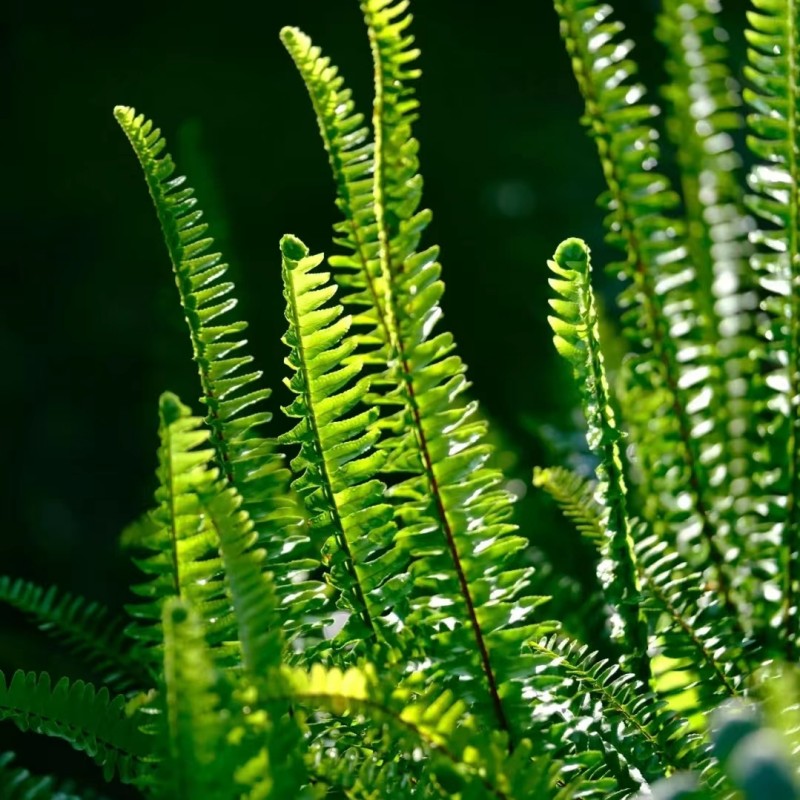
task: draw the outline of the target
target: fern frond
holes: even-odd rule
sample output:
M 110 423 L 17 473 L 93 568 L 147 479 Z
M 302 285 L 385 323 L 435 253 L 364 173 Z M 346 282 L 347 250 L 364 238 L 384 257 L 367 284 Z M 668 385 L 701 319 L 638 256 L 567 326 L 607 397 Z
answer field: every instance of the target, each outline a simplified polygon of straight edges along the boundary
M 556 699 L 566 703 L 563 714 L 583 716 L 581 725 L 595 727 L 601 738 L 612 743 L 641 774 L 648 782 L 672 770 L 706 768 L 709 759 L 698 735 L 687 730 L 686 722 L 669 711 L 664 702 L 656 697 L 629 673 L 621 671 L 618 665 L 599 658 L 586 647 L 556 635 L 540 641 L 530 643 L 542 675 L 562 674 L 566 680 L 561 687 L 554 686 L 552 681 L 543 682 L 548 692 Z M 584 693 L 589 700 L 584 707 L 579 698 Z
M 209 252 L 212 246 L 191 188 L 184 188 L 185 178 L 173 176 L 176 168 L 169 154 L 162 154 L 167 145 L 157 129 L 131 108 L 117 107 L 115 115 L 133 147 L 143 169 L 167 245 L 200 374 L 204 402 L 210 412 L 207 419 L 218 466 L 241 495 L 267 555 L 266 566 L 274 571 L 282 594 L 296 592 L 293 586 L 305 572 L 304 560 L 316 557 L 304 534 L 295 504 L 288 492 L 289 475 L 272 441 L 264 438 L 256 431 L 272 417 L 261 408 L 270 390 L 257 387 L 261 372 L 242 372 L 253 361 L 250 355 L 238 355 L 247 342 L 239 337 L 246 327 L 246 322 L 220 322 L 237 304 L 230 296 L 234 288 L 232 282 L 222 280 L 227 268 L 220 253 Z M 322 586 L 306 586 L 306 592 L 323 591 Z M 292 616 L 288 606 L 283 614 Z
M 516 736 L 525 729 L 531 712 L 521 700 L 524 668 L 519 667 L 520 648 L 532 629 L 523 625 L 542 599 L 527 595 L 530 569 L 514 568 L 527 541 L 512 534 L 516 527 L 509 523 L 512 499 L 501 487 L 501 474 L 486 465 L 490 450 L 483 421 L 475 420 L 476 404 L 466 402 L 463 395 L 468 385 L 450 333 L 432 334 L 442 312 L 438 303 L 443 291 L 436 247 L 417 253 L 420 237 L 430 218 L 429 211 L 418 211 L 422 186 L 417 157 L 418 144 L 411 131 L 417 105 L 409 84 L 420 72 L 410 65 L 418 54 L 406 30 L 411 21 L 406 2 L 363 0 L 361 5 L 368 28 L 375 68 L 376 92 L 373 120 L 375 137 L 374 196 L 389 330 L 392 335 L 392 375 L 405 405 L 395 423 L 400 434 L 383 441 L 391 467 L 411 474 L 391 489 L 402 525 L 400 535 L 413 560 L 412 624 L 434 632 L 429 652 L 440 662 L 441 676 L 461 675 L 452 687 L 478 705 L 473 708 L 483 719 L 492 718 L 499 729 Z
M 49 674 L 17 671 L 9 683 L 0 672 L 0 720 L 10 720 L 23 732 L 28 731 L 66 740 L 75 749 L 84 752 L 102 767 L 106 780 L 111 780 L 115 774 L 128 783 L 136 778 L 140 760 L 149 754 L 148 738 L 140 731 L 137 715 L 127 713 L 125 696 L 119 695 L 111 696 L 106 688 L 97 691 L 93 685 L 80 681 L 71 682 L 63 677 L 53 687 Z
M 588 542 L 599 547 L 605 539 L 605 535 L 602 517 L 604 512 L 595 495 L 596 487 L 575 473 L 563 467 L 538 468 L 534 470 L 533 484 L 544 491 L 557 502 L 564 515 L 574 523 L 578 531 Z
M 295 372 L 287 384 L 298 397 L 285 411 L 286 415 L 300 420 L 293 430 L 281 437 L 281 442 L 300 445 L 300 454 L 291 462 L 295 472 L 302 473 L 292 486 L 304 500 L 309 513 L 312 538 L 320 542 L 330 553 L 331 580 L 341 590 L 343 607 L 351 616 L 343 631 L 348 642 L 381 640 L 390 635 L 390 627 L 402 629 L 404 586 L 408 578 L 408 555 L 396 546 L 397 531 L 391 506 L 384 499 L 385 485 L 374 478 L 387 459 L 384 453 L 374 449 L 380 435 L 374 425 L 379 414 L 377 407 L 351 414 L 368 390 L 369 378 L 359 378 L 362 362 L 350 359 L 358 343 L 349 333 L 351 318 L 341 316 L 341 307 L 327 304 L 336 291 L 329 283 L 329 274 L 317 270 L 323 256 L 310 257 L 303 242 L 288 236 L 281 241 L 286 316 L 290 327 L 283 341 L 292 349 L 286 362 Z
M 314 708 L 323 708 L 335 715 L 361 715 L 383 727 L 384 751 L 413 753 L 422 748 L 429 760 L 425 767 L 425 779 L 436 787 L 442 797 L 458 796 L 475 800 L 491 797 L 508 800 L 532 797 L 553 798 L 560 796 L 557 787 L 558 765 L 544 756 L 531 761 L 531 743 L 523 740 L 512 755 L 508 751 L 506 734 L 480 732 L 464 703 L 449 691 L 427 690 L 412 681 L 404 686 L 379 678 L 371 666 L 344 672 L 315 665 L 311 670 L 284 670 L 280 679 L 264 689 L 264 699 L 271 700 L 292 698 L 296 703 Z
M 747 80 L 753 85 L 744 95 L 753 112 L 748 117 L 748 145 L 758 162 L 747 177 L 752 193 L 746 200 L 759 226 L 751 238 L 758 251 L 751 260 L 764 295 L 763 307 L 768 316 L 764 362 L 768 375 L 759 383 L 768 419 L 764 431 L 771 441 L 772 460 L 762 468 L 762 482 L 768 495 L 761 532 L 761 557 L 766 561 L 778 559 L 780 569 L 781 623 L 774 622 L 775 611 L 768 602 L 758 612 L 760 627 L 778 627 L 769 637 L 780 641 L 785 658 L 796 660 L 800 630 L 800 567 L 797 556 L 800 545 L 800 464 L 800 319 L 800 150 L 800 6 L 793 0 L 753 0 L 754 11 L 749 13 Z M 777 549 L 771 532 L 777 528 L 781 541 Z
M 199 505 L 204 515 L 206 527 L 214 533 L 222 563 L 225 584 L 228 588 L 236 631 L 235 639 L 241 646 L 243 668 L 253 674 L 259 674 L 281 662 L 283 643 L 280 626 L 279 605 L 271 575 L 263 571 L 264 550 L 255 548 L 258 539 L 241 497 L 232 486 L 218 482 L 197 487 Z
M 342 304 L 354 306 L 357 310 L 353 318 L 354 336 L 359 345 L 359 355 L 369 363 L 375 362 L 385 366 L 386 348 L 391 339 L 387 325 L 386 313 L 385 282 L 381 272 L 378 235 L 373 198 L 374 147 L 362 114 L 356 112 L 352 96 L 339 72 L 303 32 L 296 28 L 286 27 L 281 32 L 281 40 L 294 61 L 309 93 L 336 184 L 337 194 L 336 203 L 344 218 L 334 225 L 335 241 L 348 254 L 331 256 L 329 260 L 337 283 L 346 291 L 341 298 Z
M 742 690 L 742 641 L 738 640 L 734 622 L 726 617 L 726 610 L 711 587 L 705 586 L 701 575 L 691 569 L 669 544 L 652 535 L 639 538 L 636 548 L 641 574 L 645 613 L 653 619 L 654 638 L 659 642 L 660 653 L 673 661 L 671 670 L 686 671 L 691 677 L 690 683 L 682 686 L 682 690 L 694 690 L 697 704 L 683 711 L 686 716 L 707 713 L 725 699 L 738 695 Z
M 630 373 L 640 396 L 650 398 L 648 403 L 631 404 L 636 414 L 630 421 L 653 486 L 646 511 L 649 521 L 712 569 L 721 595 L 732 615 L 736 614 L 725 559 L 725 547 L 719 536 L 716 503 L 726 490 L 711 484 L 711 467 L 717 464 L 724 434 L 713 415 L 713 398 L 721 383 L 708 324 L 698 308 L 699 289 L 696 270 L 689 262 L 684 228 L 673 212 L 680 201 L 666 177 L 658 173 L 658 135 L 651 124 L 658 110 L 644 102 L 645 87 L 631 80 L 637 69 L 630 57 L 632 42 L 621 39 L 622 24 L 612 18 L 611 6 L 591 0 L 556 0 L 562 32 L 586 106 L 585 121 L 598 146 L 608 190 L 602 199 L 609 211 L 606 218 L 607 240 L 626 254 L 626 260 L 608 268 L 631 281 L 619 297 L 625 331 L 641 354 L 635 357 Z M 669 497 L 681 497 L 678 505 L 664 502 Z
M 2 576 L 0 580 L 0 601 L 22 612 L 36 623 L 39 629 L 65 644 L 103 678 L 103 684 L 116 694 L 147 687 L 151 677 L 138 656 L 125 639 L 124 631 L 125 621 L 115 616 L 101 604 L 67 592 L 59 592 L 55 586 L 46 589 L 28 581 Z
M 202 446 L 208 443 L 209 435 L 200 418 L 191 416 L 190 411 L 176 396 L 165 392 L 159 402 L 159 464 L 157 473 L 159 484 L 155 497 L 158 508 L 150 515 L 153 526 L 138 545 L 148 554 L 135 560 L 149 580 L 134 587 L 134 592 L 145 600 L 126 607 L 134 620 L 127 630 L 132 637 L 146 644 L 145 659 L 154 675 L 160 674 L 163 634 L 161 628 L 163 605 L 167 598 L 176 596 L 188 598 L 202 615 L 206 623 L 208 636 L 218 663 L 231 665 L 239 661 L 239 649 L 231 619 L 231 605 L 222 577 L 222 565 L 214 532 L 206 524 L 196 493 L 214 481 L 214 471 L 208 467 L 214 451 Z
M 580 393 L 587 425 L 587 442 L 600 461 L 597 468 L 598 485 L 597 494 L 604 508 L 603 525 L 605 546 L 602 551 L 611 569 L 611 576 L 603 581 L 608 601 L 617 609 L 618 619 L 611 637 L 626 641 L 631 670 L 646 686 L 649 680 L 648 629 L 640 609 L 640 587 L 627 507 L 627 493 L 620 451 L 621 435 L 612 409 L 600 343 L 597 316 L 591 284 L 591 262 L 588 249 L 581 240 L 571 239 L 561 244 L 549 266 L 556 276 L 549 283 L 561 298 L 548 301 L 558 316 L 549 317 L 557 350 L 571 364 Z
M 14 763 L 15 755 L 10 752 L 2 752 L 0 756 L 0 796 L 5 800 L 89 800 L 88 795 L 82 796 L 75 794 L 69 786 L 59 787 L 53 777 L 33 775 L 29 770 Z
M 161 704 L 163 748 L 162 758 L 150 789 L 154 796 L 166 800 L 189 800 L 234 798 L 239 796 L 233 781 L 230 746 L 225 743 L 221 701 L 215 689 L 215 673 L 205 646 L 200 620 L 183 599 L 173 597 L 164 604 L 162 623 L 164 632 L 164 690 Z

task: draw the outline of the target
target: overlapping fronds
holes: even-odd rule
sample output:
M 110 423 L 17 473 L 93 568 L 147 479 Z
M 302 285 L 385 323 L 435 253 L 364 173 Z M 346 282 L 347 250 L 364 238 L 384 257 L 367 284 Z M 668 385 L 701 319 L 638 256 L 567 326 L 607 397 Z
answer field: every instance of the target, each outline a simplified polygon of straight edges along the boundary
M 685 227 L 674 212 L 679 200 L 666 177 L 658 172 L 659 151 L 653 121 L 658 109 L 644 101 L 645 89 L 633 79 L 637 68 L 630 57 L 632 42 L 621 39 L 622 24 L 612 18 L 612 7 L 589 0 L 556 0 L 562 31 L 586 106 L 585 121 L 598 147 L 608 188 L 602 199 L 609 212 L 606 218 L 607 240 L 625 253 L 625 261 L 608 267 L 630 281 L 620 296 L 624 328 L 637 351 L 629 372 L 636 398 L 628 405 L 635 413 L 628 421 L 636 439 L 637 452 L 650 481 L 645 513 L 658 532 L 678 541 L 691 562 L 710 566 L 723 599 L 734 614 L 724 543 L 719 539 L 717 502 L 727 496 L 725 467 L 711 477 L 720 462 L 724 433 L 714 416 L 714 392 L 722 385 L 713 345 L 715 337 L 698 305 L 699 284 L 696 270 L 690 262 Z
M 300 445 L 300 451 L 291 466 L 299 475 L 292 486 L 304 500 L 309 514 L 312 540 L 319 541 L 327 555 L 331 580 L 341 593 L 340 608 L 349 614 L 340 638 L 349 643 L 394 640 L 393 629 L 403 628 L 405 584 L 408 580 L 408 554 L 398 547 L 393 508 L 384 499 L 385 485 L 374 478 L 386 461 L 386 454 L 375 449 L 380 433 L 375 426 L 379 409 L 356 410 L 368 391 L 369 377 L 360 377 L 362 362 L 350 358 L 358 343 L 349 333 L 351 317 L 341 316 L 342 306 L 328 304 L 337 289 L 329 282 L 330 274 L 317 270 L 323 256 L 309 256 L 308 250 L 297 238 L 286 236 L 281 242 L 284 288 L 289 329 L 283 340 L 291 349 L 286 362 L 295 373 L 286 383 L 296 395 L 295 401 L 283 411 L 300 422 L 280 439 L 283 443 Z
M 621 435 L 611 405 L 600 342 L 597 315 L 591 284 L 591 262 L 588 248 L 581 240 L 571 239 L 561 244 L 549 266 L 555 276 L 548 281 L 559 297 L 548 301 L 557 315 L 549 317 L 557 350 L 571 365 L 580 394 L 587 425 L 587 443 L 598 459 L 597 475 L 599 483 L 596 494 L 603 507 L 603 582 L 608 602 L 617 610 L 616 619 L 612 620 L 612 637 L 626 642 L 627 660 L 632 671 L 646 686 L 649 676 L 647 625 L 640 610 L 640 588 L 627 505 L 627 492 L 620 450 Z
M 392 466 L 412 475 L 391 488 L 403 525 L 399 534 L 413 558 L 412 623 L 434 632 L 427 648 L 440 665 L 439 674 L 449 683 L 458 672 L 457 691 L 477 704 L 473 710 L 508 733 L 524 731 L 530 712 L 520 701 L 523 670 L 519 666 L 522 643 L 530 633 L 529 614 L 542 600 L 527 594 L 528 572 L 519 559 L 526 542 L 509 522 L 512 498 L 501 487 L 501 474 L 486 466 L 491 447 L 485 440 L 485 422 L 475 419 L 476 403 L 465 401 L 465 367 L 454 351 L 453 335 L 433 331 L 442 314 L 439 301 L 443 291 L 437 247 L 417 252 L 421 234 L 430 219 L 429 211 L 418 211 L 423 183 L 418 171 L 418 144 L 411 131 L 417 105 L 410 83 L 420 73 L 412 64 L 418 53 L 406 31 L 411 19 L 407 2 L 364 0 L 361 5 L 368 28 L 375 67 L 376 91 L 373 120 L 375 139 L 374 196 L 382 272 L 386 282 L 386 314 L 392 339 L 392 369 L 405 406 L 396 417 L 397 435 L 384 441 Z
M 800 7 L 792 0 L 754 0 L 747 33 L 749 65 L 745 74 L 752 87 L 744 93 L 752 112 L 748 117 L 748 145 L 758 162 L 747 177 L 752 194 L 747 197 L 748 206 L 756 217 L 758 228 L 751 237 L 758 250 L 751 260 L 766 299 L 762 305 L 768 316 L 764 331 L 765 347 L 760 385 L 765 414 L 764 433 L 769 439 L 770 461 L 760 477 L 768 496 L 764 506 L 761 555 L 766 563 L 778 561 L 782 584 L 777 590 L 782 605 L 780 626 L 784 655 L 796 659 L 800 626 L 800 566 L 797 555 L 800 545 L 800 447 L 797 440 L 800 427 L 800 215 Z M 763 627 L 776 624 L 774 605 L 762 604 L 757 622 Z
M 116 774 L 123 780 L 130 781 L 137 777 L 138 761 L 148 753 L 147 739 L 139 729 L 140 721 L 135 714 L 129 714 L 126 709 L 126 698 L 121 695 L 111 696 L 107 689 L 96 690 L 93 685 L 80 681 L 71 682 L 63 677 L 54 686 L 46 673 L 16 671 L 9 683 L 0 672 L 0 719 L 13 721 L 20 729 L 66 740 L 76 750 L 83 751 L 101 767 L 108 781 Z
M 281 39 L 294 61 L 308 90 L 333 173 L 337 192 L 336 203 L 344 218 L 333 226 L 336 234 L 334 242 L 346 251 L 346 255 L 334 255 L 329 258 L 337 283 L 347 291 L 341 297 L 342 304 L 355 306 L 353 335 L 361 346 L 359 353 L 368 363 L 375 361 L 384 366 L 390 338 L 385 307 L 385 282 L 382 275 L 373 194 L 374 148 L 363 114 L 356 112 L 352 95 L 339 72 L 303 32 L 296 28 L 286 27 L 281 32 Z
M 164 600 L 173 596 L 188 598 L 204 617 L 209 639 L 219 663 L 234 664 L 238 662 L 239 649 L 231 616 L 231 604 L 222 575 L 222 563 L 214 530 L 208 525 L 196 493 L 213 482 L 215 471 L 208 466 L 214 452 L 208 447 L 209 433 L 200 418 L 191 416 L 190 411 L 176 396 L 168 393 L 161 396 L 159 407 L 159 463 L 157 473 L 159 483 L 155 497 L 157 508 L 151 515 L 152 527 L 138 545 L 147 554 L 135 561 L 149 579 L 133 587 L 134 592 L 143 598 L 142 602 L 130 604 L 127 608 L 134 620 L 127 630 L 134 638 L 148 645 L 143 654 L 155 676 L 160 673 L 162 659 L 161 646 L 163 640 L 161 622 Z
M 289 585 L 304 571 L 303 559 L 315 557 L 304 534 L 295 505 L 287 491 L 289 475 L 272 441 L 264 438 L 258 431 L 272 416 L 261 408 L 270 391 L 265 388 L 257 388 L 262 373 L 242 371 L 253 361 L 250 355 L 238 355 L 247 343 L 240 336 L 247 326 L 244 322 L 219 321 L 236 306 L 236 300 L 229 296 L 235 288 L 231 282 L 222 280 L 227 268 L 220 253 L 210 252 L 214 241 L 206 235 L 208 226 L 203 223 L 191 188 L 184 188 L 185 178 L 174 177 L 175 167 L 170 154 L 163 154 L 166 144 L 158 129 L 129 107 L 116 107 L 115 115 L 131 143 L 142 166 L 163 232 L 191 337 L 194 357 L 199 369 L 204 402 L 209 412 L 207 420 L 218 466 L 244 499 L 245 507 L 268 554 L 267 566 L 275 571 L 282 591 L 293 591 Z
M 373 667 L 343 671 L 315 666 L 309 671 L 297 669 L 285 672 L 273 685 L 272 699 L 292 698 L 297 704 L 311 708 L 322 708 L 335 715 L 363 716 L 380 729 L 384 749 L 411 755 L 422 750 L 429 756 L 420 782 L 436 792 L 408 796 L 461 797 L 465 800 L 543 798 L 565 798 L 570 796 L 569 790 L 558 789 L 558 765 L 545 756 L 532 760 L 530 742 L 522 741 L 513 754 L 509 753 L 507 735 L 482 733 L 475 719 L 468 714 L 467 705 L 450 691 L 427 689 L 413 680 L 398 683 L 377 677 Z M 376 796 L 392 796 L 392 786 L 370 786 Z M 263 697 L 271 698 L 268 686 Z M 394 775 L 380 772 L 385 778 Z
M 535 682 L 540 681 L 555 703 L 562 703 L 562 713 L 575 729 L 592 728 L 599 734 L 600 740 L 611 744 L 645 780 L 650 781 L 672 770 L 705 769 L 710 761 L 699 736 L 689 731 L 685 721 L 670 712 L 665 704 L 616 664 L 599 658 L 585 646 L 557 636 L 530 643 L 538 668 Z M 547 678 L 560 674 L 564 680 L 560 685 Z
M 59 592 L 56 587 L 44 588 L 28 581 L 1 576 L 0 581 L 0 601 L 21 611 L 36 623 L 40 630 L 61 641 L 103 679 L 103 683 L 113 692 L 120 693 L 149 686 L 151 676 L 143 666 L 136 652 L 132 652 L 124 634 L 125 620 L 116 617 L 101 604 L 67 592 Z

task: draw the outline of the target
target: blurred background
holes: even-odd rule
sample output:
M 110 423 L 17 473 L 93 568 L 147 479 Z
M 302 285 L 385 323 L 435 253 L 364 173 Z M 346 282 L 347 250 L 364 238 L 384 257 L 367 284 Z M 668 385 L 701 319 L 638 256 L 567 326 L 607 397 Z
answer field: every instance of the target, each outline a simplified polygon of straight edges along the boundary
M 368 45 L 356 1 L 270 0 L 253 12 L 237 2 L 203 7 L 33 3 L 14 0 L 1 12 L 3 85 L 2 300 L 0 346 L 3 362 L 4 467 L 0 572 L 58 585 L 121 608 L 134 572 L 118 549 L 118 533 L 150 505 L 154 486 L 157 397 L 169 388 L 200 412 L 197 380 L 169 263 L 139 167 L 111 113 L 115 104 L 133 105 L 160 125 L 182 173 L 188 173 L 238 285 L 239 316 L 249 320 L 251 349 L 274 392 L 273 411 L 286 399 L 278 238 L 285 232 L 296 233 L 315 251 L 331 252 L 330 229 L 336 218 L 332 180 L 305 89 L 277 37 L 283 24 L 300 25 L 342 69 L 361 109 L 369 111 L 373 82 Z M 582 107 L 549 0 L 416 0 L 414 30 L 422 55 L 420 142 L 426 204 L 435 212 L 425 242 L 443 246 L 445 325 L 455 333 L 477 397 L 493 424 L 512 489 L 521 496 L 518 518 L 542 572 L 568 576 L 570 589 L 558 602 L 578 614 L 593 568 L 588 553 L 548 501 L 529 486 L 532 467 L 564 462 L 583 447 L 572 382 L 551 345 L 547 323 L 547 259 L 564 236 L 581 235 L 594 249 L 598 267 L 607 259 L 596 198 L 603 187 L 593 145 L 579 124 Z M 79 678 L 81 670 L 42 637 L 26 635 L 22 619 L 0 608 L 0 670 L 44 668 Z M 615 5 L 637 41 L 644 79 L 655 90 L 663 81 L 660 50 L 651 37 L 658 0 L 619 0 Z M 24 762 L 58 771 L 68 748 L 24 740 Z M 726 12 L 736 75 L 741 73 L 744 0 L 727 0 Z M 22 737 L 2 726 L 0 750 Z M 599 277 L 601 293 L 610 301 L 616 291 Z M 286 429 L 278 415 L 272 433 Z M 89 763 L 83 775 L 99 778 Z

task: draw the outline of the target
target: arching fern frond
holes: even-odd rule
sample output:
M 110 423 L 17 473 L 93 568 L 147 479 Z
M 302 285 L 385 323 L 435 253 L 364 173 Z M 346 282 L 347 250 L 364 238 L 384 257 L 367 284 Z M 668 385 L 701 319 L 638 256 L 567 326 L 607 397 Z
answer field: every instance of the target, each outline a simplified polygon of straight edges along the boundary
M 28 581 L 2 576 L 0 580 L 0 601 L 19 610 L 36 623 L 40 630 L 62 642 L 103 678 L 103 684 L 116 693 L 122 693 L 135 689 L 143 689 L 149 685 L 151 677 L 138 656 L 125 639 L 123 619 L 116 617 L 101 604 L 67 592 L 59 592 L 54 586 L 46 589 Z
M 376 91 L 373 118 L 375 141 L 374 197 L 382 273 L 386 284 L 386 314 L 392 339 L 393 378 L 405 406 L 396 416 L 396 434 L 383 442 L 391 467 L 412 475 L 391 489 L 402 525 L 400 535 L 413 559 L 412 624 L 434 632 L 428 650 L 436 659 L 440 676 L 474 704 L 474 712 L 515 739 L 527 728 L 531 710 L 521 700 L 525 669 L 520 666 L 522 644 L 531 633 L 530 614 L 542 599 L 528 595 L 529 570 L 518 565 L 526 540 L 512 535 L 516 527 L 509 523 L 512 499 L 501 487 L 501 474 L 486 465 L 491 446 L 485 441 L 485 422 L 475 419 L 476 405 L 463 399 L 467 384 L 461 359 L 454 354 L 454 340 L 449 333 L 432 334 L 442 312 L 438 303 L 443 291 L 437 247 L 417 252 L 421 234 L 430 219 L 429 211 L 418 211 L 423 183 L 418 171 L 418 144 L 411 131 L 417 105 L 410 83 L 420 72 L 411 65 L 417 55 L 412 37 L 405 33 L 411 19 L 406 1 L 364 0 L 361 4 L 368 30 L 374 60 Z
M 53 777 L 47 776 L 34 775 L 27 769 L 15 764 L 15 755 L 10 752 L 2 752 L 0 756 L 0 796 L 5 800 L 102 800 L 94 794 L 82 793 L 80 795 L 74 793 L 71 786 L 59 786 Z
M 343 304 L 358 307 L 353 322 L 356 327 L 353 334 L 360 345 L 359 354 L 368 361 L 385 365 L 386 347 L 390 341 L 386 315 L 385 281 L 381 273 L 378 236 L 373 198 L 374 149 L 369 128 L 364 125 L 364 116 L 356 112 L 352 96 L 339 72 L 301 30 L 287 27 L 281 31 L 281 39 L 295 63 L 308 90 L 332 170 L 337 190 L 336 203 L 344 218 L 333 226 L 336 233 L 335 243 L 346 251 L 347 255 L 334 255 L 329 258 L 337 283 L 348 291 L 341 298 Z M 367 326 L 362 333 L 359 326 Z
M 748 206 L 758 219 L 758 228 L 751 237 L 758 250 L 751 260 L 766 298 L 762 306 L 769 316 L 763 365 L 769 374 L 761 382 L 761 391 L 768 417 L 765 432 L 772 441 L 773 462 L 763 472 L 764 489 L 770 496 L 765 504 L 761 557 L 767 562 L 777 559 L 780 566 L 780 601 L 782 605 L 780 631 L 770 631 L 776 611 L 767 603 L 757 610 L 759 627 L 767 630 L 773 652 L 777 649 L 776 639 L 782 642 L 783 655 L 791 660 L 797 659 L 800 628 L 800 566 L 796 553 L 800 550 L 800 338 L 800 142 L 800 6 L 793 0 L 753 0 L 754 11 L 749 13 L 747 78 L 753 87 L 744 93 L 750 107 L 748 145 L 758 161 L 747 178 L 752 194 L 747 198 Z M 777 526 L 780 533 L 780 547 L 777 553 L 769 531 Z
M 699 311 L 697 272 L 689 262 L 684 228 L 673 212 L 680 201 L 666 177 L 657 172 L 659 152 L 652 122 L 658 110 L 644 102 L 645 87 L 631 80 L 637 69 L 630 57 L 632 42 L 621 39 L 622 24 L 612 18 L 611 6 L 591 0 L 556 0 L 562 32 L 586 107 L 585 121 L 597 144 L 608 189 L 601 199 L 609 212 L 606 218 L 607 240 L 626 254 L 626 260 L 608 268 L 631 281 L 619 297 L 625 332 L 642 355 L 635 356 L 630 374 L 637 394 L 630 423 L 652 484 L 645 512 L 657 531 L 680 542 L 692 559 L 714 570 L 716 584 L 732 615 L 736 614 L 725 559 L 725 548 L 719 537 L 716 504 L 728 491 L 711 483 L 712 466 L 719 462 L 724 435 L 713 414 L 713 398 L 722 383 L 707 321 Z M 681 496 L 680 504 L 664 503 L 665 498 Z
M 282 592 L 296 591 L 290 587 L 304 571 L 303 559 L 314 558 L 313 549 L 304 537 L 296 507 L 287 490 L 289 475 L 272 441 L 264 438 L 256 431 L 272 417 L 260 409 L 270 390 L 257 387 L 261 372 L 242 372 L 253 361 L 250 355 L 237 355 L 247 343 L 240 336 L 247 326 L 244 322 L 219 322 L 237 303 L 229 296 L 234 288 L 232 282 L 222 280 L 227 268 L 220 253 L 210 252 L 214 240 L 206 236 L 208 226 L 200 221 L 202 216 L 191 188 L 184 188 L 185 178 L 173 176 L 176 168 L 169 154 L 162 154 L 167 144 L 153 124 L 130 108 L 116 107 L 115 115 L 139 158 L 160 221 L 190 333 L 195 361 L 199 369 L 203 398 L 209 412 L 207 420 L 219 468 L 240 493 L 268 557 L 266 565 L 274 571 Z
M 238 664 L 239 649 L 231 619 L 231 603 L 222 580 L 222 563 L 215 534 L 207 525 L 196 494 L 214 480 L 214 471 L 208 466 L 214 451 L 202 446 L 208 444 L 209 434 L 200 418 L 191 416 L 190 411 L 176 396 L 165 392 L 159 402 L 159 464 L 157 474 L 159 482 L 155 497 L 158 507 L 151 515 L 153 526 L 138 546 L 147 554 L 135 561 L 149 579 L 134 587 L 134 592 L 144 598 L 143 602 L 131 604 L 126 608 L 134 619 L 127 631 L 131 636 L 149 646 L 143 653 L 153 675 L 159 675 L 162 659 L 161 647 L 163 640 L 161 623 L 164 600 L 175 596 L 189 599 L 206 620 L 208 638 L 219 664 Z
M 561 244 L 549 266 L 556 277 L 550 279 L 550 284 L 560 297 L 549 301 L 557 316 L 549 317 L 557 350 L 571 364 L 580 393 L 587 426 L 587 443 L 599 460 L 597 495 L 603 506 L 604 545 L 602 552 L 612 575 L 603 581 L 608 601 L 617 610 L 618 618 L 611 633 L 614 639 L 626 641 L 626 659 L 632 672 L 647 686 L 649 678 L 648 629 L 640 610 L 640 587 L 627 507 L 627 493 L 620 449 L 621 435 L 612 409 L 600 343 L 598 323 L 591 283 L 591 264 L 588 248 L 581 240 L 571 239 Z
M 305 501 L 310 517 L 311 536 L 329 553 L 331 579 L 342 593 L 341 605 L 350 615 L 340 638 L 350 643 L 395 639 L 389 627 L 402 628 L 404 586 L 408 578 L 408 555 L 396 545 L 397 531 L 392 508 L 384 499 L 385 485 L 374 478 L 386 460 L 385 454 L 374 449 L 380 434 L 374 425 L 379 413 L 377 408 L 351 413 L 368 391 L 369 378 L 359 378 L 362 362 L 350 359 L 358 343 L 349 333 L 351 318 L 341 316 L 341 307 L 327 304 L 337 289 L 329 284 L 329 274 L 317 270 L 323 256 L 310 257 L 306 246 L 289 235 L 281 241 L 283 280 L 289 329 L 283 340 L 292 350 L 286 362 L 295 372 L 287 384 L 298 397 L 285 411 L 288 416 L 300 420 L 293 430 L 281 437 L 281 442 L 300 445 L 300 453 L 292 462 L 293 469 L 300 474 L 293 487 Z
M 102 767 L 105 778 L 110 781 L 115 774 L 129 783 L 137 777 L 139 760 L 147 755 L 149 750 L 147 737 L 140 731 L 137 715 L 127 713 L 125 696 L 117 695 L 112 698 L 107 689 L 96 690 L 93 685 L 79 681 L 71 682 L 63 677 L 53 687 L 49 674 L 17 671 L 9 682 L 0 672 L 0 720 L 11 720 L 21 730 L 64 739 L 75 749 L 84 752 Z

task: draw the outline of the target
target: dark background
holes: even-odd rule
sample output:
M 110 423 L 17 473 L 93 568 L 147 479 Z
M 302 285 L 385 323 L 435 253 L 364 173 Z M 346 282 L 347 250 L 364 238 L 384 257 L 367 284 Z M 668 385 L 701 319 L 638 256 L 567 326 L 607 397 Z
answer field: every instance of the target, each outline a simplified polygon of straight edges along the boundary
M 330 251 L 330 225 L 337 219 L 328 167 L 305 90 L 277 36 L 282 25 L 299 24 L 339 65 L 367 113 L 373 90 L 369 49 L 356 1 L 284 0 L 261 3 L 256 12 L 234 1 L 192 11 L 183 6 L 14 4 L 4 12 L 2 35 L 2 298 L 0 348 L 3 361 L 3 483 L 0 572 L 61 586 L 121 607 L 133 572 L 118 549 L 118 532 L 150 505 L 154 484 L 157 395 L 172 389 L 199 412 L 197 380 L 168 259 L 138 165 L 111 113 L 116 103 L 133 105 L 160 125 L 182 172 L 189 174 L 238 285 L 239 315 L 251 321 L 250 346 L 275 393 L 273 409 L 285 401 L 278 237 L 295 232 L 315 251 Z M 578 123 L 582 107 L 549 0 L 417 0 L 415 26 L 424 76 L 417 86 L 423 113 L 418 125 L 426 201 L 435 214 L 425 242 L 443 245 L 446 325 L 454 332 L 478 397 L 501 439 L 509 475 L 524 489 L 534 465 L 562 462 L 580 443 L 569 376 L 554 355 L 546 322 L 546 260 L 563 237 L 581 234 L 603 260 L 602 217 L 594 202 L 603 185 L 593 146 Z M 523 531 L 557 572 L 576 576 L 574 609 L 591 565 L 568 525 L 531 489 L 519 505 Z M 0 668 L 49 669 L 79 678 L 81 670 L 37 636 L 30 637 L 15 614 L 1 612 Z M 620 0 L 615 6 L 638 41 L 645 79 L 652 88 L 662 82 L 661 53 L 650 33 L 658 3 L 654 0 Z M 66 747 L 23 744 L 27 763 L 59 771 Z M 736 65 L 741 62 L 743 0 L 726 4 Z M 0 747 L 21 737 L 2 728 Z

